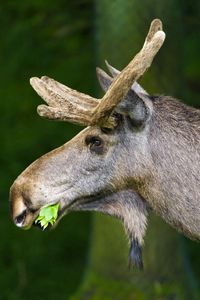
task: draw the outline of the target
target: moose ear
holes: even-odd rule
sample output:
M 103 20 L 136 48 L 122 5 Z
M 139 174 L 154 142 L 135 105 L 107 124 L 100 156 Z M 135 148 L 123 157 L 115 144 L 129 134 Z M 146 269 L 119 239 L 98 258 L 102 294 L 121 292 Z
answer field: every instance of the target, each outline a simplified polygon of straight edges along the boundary
M 106 65 L 108 69 L 111 74 L 112 77 L 111 77 L 105 72 L 101 69 L 97 67 L 96 70 L 97 77 L 101 87 L 105 92 L 107 91 L 113 80 L 113 78 L 117 76 L 120 72 L 120 71 L 111 66 L 106 60 Z M 131 88 L 135 93 L 141 93 L 147 95 L 149 94 L 144 90 L 142 86 L 136 82 L 134 82 Z
M 138 127 L 143 126 L 149 118 L 150 117 L 151 105 L 151 100 L 150 100 L 148 95 L 140 93 L 136 93 L 132 90 L 130 90 L 122 102 L 118 104 L 118 105 L 115 110 L 118 113 L 122 115 L 126 116 L 133 126 Z
M 104 91 L 106 92 L 110 86 L 113 80 L 113 78 L 112 78 L 105 72 L 101 69 L 97 67 L 96 70 L 97 77 L 100 85 L 103 90 Z
M 139 83 L 135 81 L 132 86 L 131 89 L 136 93 L 140 93 L 148 95 L 148 94 L 144 89 Z M 120 72 L 121 74 L 121 72 L 109 64 L 108 61 L 105 61 L 107 67 L 110 73 L 113 78 L 117 76 Z
M 133 126 L 142 126 L 146 122 L 149 117 L 150 109 L 149 105 L 150 101 L 149 97 L 146 91 L 136 82 L 135 82 L 124 99 L 118 105 L 115 110 L 118 113 L 122 115 L 127 116 Z M 96 68 L 97 76 L 100 85 L 105 92 L 108 90 L 113 80 L 113 78 L 111 77 L 105 72 L 101 69 L 100 68 Z M 112 74 L 112 76 L 116 76 L 119 72 L 119 71 L 115 69 L 107 63 L 107 65 L 109 69 Z

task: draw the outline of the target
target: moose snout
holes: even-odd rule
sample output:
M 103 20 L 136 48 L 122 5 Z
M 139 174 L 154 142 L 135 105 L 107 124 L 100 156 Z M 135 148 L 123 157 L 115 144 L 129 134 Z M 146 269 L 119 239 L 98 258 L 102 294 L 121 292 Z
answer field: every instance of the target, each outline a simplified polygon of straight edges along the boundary
M 12 186 L 10 190 L 10 209 L 12 218 L 16 226 L 21 228 L 26 229 L 30 228 L 37 215 L 37 211 L 32 209 L 31 206 L 31 202 L 28 198 L 27 200 L 27 195 L 25 197 L 25 191 L 24 193 L 25 188 L 23 184 L 19 184 L 16 180 Z M 27 190 L 26 189 L 26 194 L 27 194 Z

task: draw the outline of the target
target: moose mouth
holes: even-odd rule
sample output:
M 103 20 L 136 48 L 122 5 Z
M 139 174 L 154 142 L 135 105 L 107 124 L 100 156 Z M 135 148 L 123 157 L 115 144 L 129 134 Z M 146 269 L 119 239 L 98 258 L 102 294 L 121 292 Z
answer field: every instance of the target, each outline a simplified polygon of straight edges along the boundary
M 52 227 L 56 226 L 57 224 L 64 216 L 73 211 L 95 211 L 99 210 L 102 203 L 103 197 L 99 195 L 91 195 L 93 196 L 89 196 L 82 198 L 78 198 L 74 200 L 70 203 L 68 205 L 64 205 L 62 208 L 61 204 L 58 213 L 58 217 L 55 223 Z
M 44 208 L 45 207 L 41 207 L 38 211 L 37 209 L 37 214 L 34 219 L 32 225 L 33 226 L 43 230 L 46 230 L 55 228 L 58 223 L 64 215 L 65 215 L 70 211 L 70 207 L 72 206 L 71 202 L 68 206 L 65 206 L 59 209 L 58 211 L 56 221 L 51 224 L 49 221 L 48 224 L 49 225 L 44 228 L 40 223 L 40 222 L 37 221 L 39 216 L 40 216 L 40 212 L 42 208 Z M 61 204 L 59 202 L 56 204 L 59 204 L 59 207 L 61 207 Z M 47 207 L 49 206 L 44 206 Z
M 58 224 L 63 217 L 71 212 L 78 211 L 92 211 L 103 212 L 104 214 L 113 215 L 116 217 L 120 217 L 116 214 L 112 208 L 113 200 L 113 196 L 116 194 L 115 193 L 111 192 L 105 195 L 100 194 L 92 195 L 90 196 L 77 198 L 72 201 L 66 205 L 61 202 L 57 202 L 60 204 L 59 207 L 57 218 L 54 224 L 50 224 L 46 227 L 45 231 L 47 229 L 54 229 Z M 39 209 L 37 215 L 35 218 L 33 222 L 33 226 L 42 229 L 40 225 L 36 221 L 40 211 Z
M 55 228 L 58 224 L 59 222 L 64 216 L 73 211 L 84 211 L 89 210 L 89 211 L 93 210 L 97 210 L 94 208 L 99 205 L 96 204 L 100 201 L 96 199 L 99 197 L 90 196 L 83 200 L 81 197 L 81 199 L 79 198 L 74 200 L 68 204 L 63 206 L 61 202 L 57 202 L 59 203 L 59 208 L 57 218 L 54 223 L 54 224 L 49 223 L 47 227 L 44 229 L 46 230 Z M 32 224 L 35 227 L 37 227 L 44 230 L 39 223 L 40 222 L 36 222 L 40 211 L 43 207 L 41 207 L 38 211 L 37 209 L 37 213 L 35 216 L 34 220 Z

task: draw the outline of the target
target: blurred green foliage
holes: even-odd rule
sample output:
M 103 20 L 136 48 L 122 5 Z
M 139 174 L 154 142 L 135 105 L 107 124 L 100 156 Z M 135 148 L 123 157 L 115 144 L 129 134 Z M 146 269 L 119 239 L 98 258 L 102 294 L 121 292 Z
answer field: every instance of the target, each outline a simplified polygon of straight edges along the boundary
M 38 157 L 67 141 L 78 132 L 80 128 L 64 123 L 49 122 L 41 119 L 37 116 L 36 107 L 42 101 L 31 88 L 29 84 L 29 78 L 33 76 L 47 75 L 89 94 L 93 88 L 95 78 L 94 73 L 93 60 L 92 15 L 93 11 L 92 2 L 87 0 L 73 1 L 37 1 L 2 1 L 0 8 L 0 63 L 1 67 L 0 78 L 1 119 L 0 117 L 1 139 L 0 197 L 1 201 L 0 218 L 0 299 L 18 300 L 33 299 L 65 299 L 76 287 L 80 281 L 87 259 L 87 250 L 89 235 L 90 218 L 88 214 L 75 214 L 65 218 L 54 231 L 46 233 L 36 229 L 26 232 L 21 231 L 12 224 L 9 213 L 8 198 L 9 187 L 22 170 Z

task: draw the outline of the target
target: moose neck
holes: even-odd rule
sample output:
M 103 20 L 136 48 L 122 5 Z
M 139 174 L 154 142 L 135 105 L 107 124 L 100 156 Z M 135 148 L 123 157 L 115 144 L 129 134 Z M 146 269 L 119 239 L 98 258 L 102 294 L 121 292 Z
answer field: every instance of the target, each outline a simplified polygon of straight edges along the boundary
M 188 108 L 184 105 L 178 102 L 171 101 L 171 99 L 166 97 L 164 100 L 157 98 L 154 104 L 155 113 L 152 120 L 152 126 L 148 140 L 148 145 L 151 155 L 151 175 L 148 177 L 152 180 L 147 180 L 141 185 L 137 186 L 138 192 L 145 198 L 155 211 L 165 219 L 169 223 L 180 231 L 184 232 L 187 236 L 199 239 L 200 219 L 200 211 L 198 203 L 200 195 L 198 193 L 199 189 L 200 167 L 199 163 L 200 159 L 199 151 L 200 145 L 199 140 L 194 138 L 200 129 L 196 126 L 194 116 L 199 117 L 199 112 L 194 109 L 189 113 Z M 186 119 L 191 116 L 194 121 L 192 125 L 188 126 Z M 164 103 L 169 112 L 163 112 L 162 107 Z M 159 113 L 156 112 L 159 107 Z M 173 114 L 175 110 L 177 113 Z

